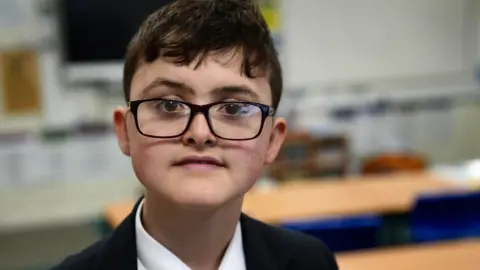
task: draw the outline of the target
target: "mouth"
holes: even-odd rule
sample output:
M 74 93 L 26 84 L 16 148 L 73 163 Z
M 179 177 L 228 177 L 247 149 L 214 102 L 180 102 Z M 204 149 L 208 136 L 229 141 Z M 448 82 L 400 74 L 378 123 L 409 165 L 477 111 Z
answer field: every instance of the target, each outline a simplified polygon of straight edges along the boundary
M 181 158 L 181 159 L 173 163 L 173 166 L 177 167 L 181 167 L 191 169 L 210 169 L 214 168 L 225 167 L 225 164 L 219 160 L 213 157 L 205 156 L 189 156 L 187 157 Z

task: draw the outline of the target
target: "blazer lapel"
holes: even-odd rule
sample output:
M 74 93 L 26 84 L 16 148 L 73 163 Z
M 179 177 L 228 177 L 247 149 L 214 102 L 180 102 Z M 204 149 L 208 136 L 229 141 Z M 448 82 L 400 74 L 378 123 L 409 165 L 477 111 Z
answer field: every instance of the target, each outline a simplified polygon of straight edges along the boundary
M 138 200 L 129 216 L 115 229 L 111 236 L 107 239 L 97 266 L 97 270 L 137 270 L 137 252 L 136 247 L 135 224 L 135 216 L 140 200 Z
M 245 259 L 248 270 L 280 270 L 287 269 L 288 263 L 290 259 L 290 254 L 280 246 L 276 245 L 276 239 L 272 239 L 268 234 L 269 226 L 253 219 L 242 213 L 240 220 L 241 224 Z M 129 215 L 114 231 L 110 237 L 106 239 L 96 270 L 137 270 L 137 257 L 135 227 L 135 215 L 141 200 L 140 198 Z
M 244 214 L 241 217 L 241 223 L 243 240 L 244 252 L 247 270 L 279 270 L 287 268 L 289 260 L 289 254 L 282 249 L 283 248 L 275 245 L 275 239 L 271 239 L 266 233 L 266 229 L 268 225 L 263 224 L 251 218 Z

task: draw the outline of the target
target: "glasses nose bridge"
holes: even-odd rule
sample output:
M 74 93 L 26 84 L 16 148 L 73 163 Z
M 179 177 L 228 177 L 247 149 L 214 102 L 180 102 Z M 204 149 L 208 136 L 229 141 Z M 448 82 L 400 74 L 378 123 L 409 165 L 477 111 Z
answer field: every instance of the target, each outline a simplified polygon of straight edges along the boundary
M 212 106 L 211 104 L 201 105 L 192 104 L 188 104 L 190 108 L 190 119 L 186 128 L 186 130 L 189 130 L 192 126 L 193 122 L 195 121 L 195 117 L 199 114 L 203 115 L 205 119 L 206 123 L 205 123 L 210 131 L 211 132 L 213 132 L 211 127 L 210 120 L 209 111 Z
M 202 114 L 205 118 L 208 123 L 210 121 L 209 117 L 209 110 L 212 105 L 210 104 L 202 105 L 190 104 L 191 113 L 191 117 L 192 121 L 198 114 Z

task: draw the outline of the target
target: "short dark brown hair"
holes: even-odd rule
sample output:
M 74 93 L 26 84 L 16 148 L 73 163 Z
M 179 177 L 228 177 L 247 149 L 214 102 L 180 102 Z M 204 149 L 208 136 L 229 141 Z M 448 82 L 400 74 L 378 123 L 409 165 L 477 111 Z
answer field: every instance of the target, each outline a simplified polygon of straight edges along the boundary
M 128 103 L 130 99 L 130 91 L 132 79 L 140 63 L 145 62 L 150 63 L 161 57 L 167 57 L 177 64 L 186 66 L 199 57 L 198 66 L 208 53 L 223 53 L 235 50 L 243 54 L 242 73 L 250 78 L 267 75 L 272 93 L 272 107 L 277 108 L 280 101 L 283 85 L 282 72 L 277 53 L 270 31 L 257 5 L 251 0 L 178 0 L 161 8 L 149 16 L 142 24 L 128 46 L 125 59 L 123 84 L 125 99 Z

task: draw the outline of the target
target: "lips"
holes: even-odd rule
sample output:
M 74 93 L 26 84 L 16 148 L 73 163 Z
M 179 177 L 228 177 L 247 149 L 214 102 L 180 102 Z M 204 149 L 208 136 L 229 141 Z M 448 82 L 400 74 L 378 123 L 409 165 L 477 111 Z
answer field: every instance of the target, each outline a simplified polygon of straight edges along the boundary
M 223 163 L 219 160 L 213 157 L 205 156 L 188 156 L 183 158 L 182 158 L 175 162 L 174 163 L 173 165 L 176 166 L 198 165 L 208 165 L 212 166 L 225 167 L 225 164 Z

